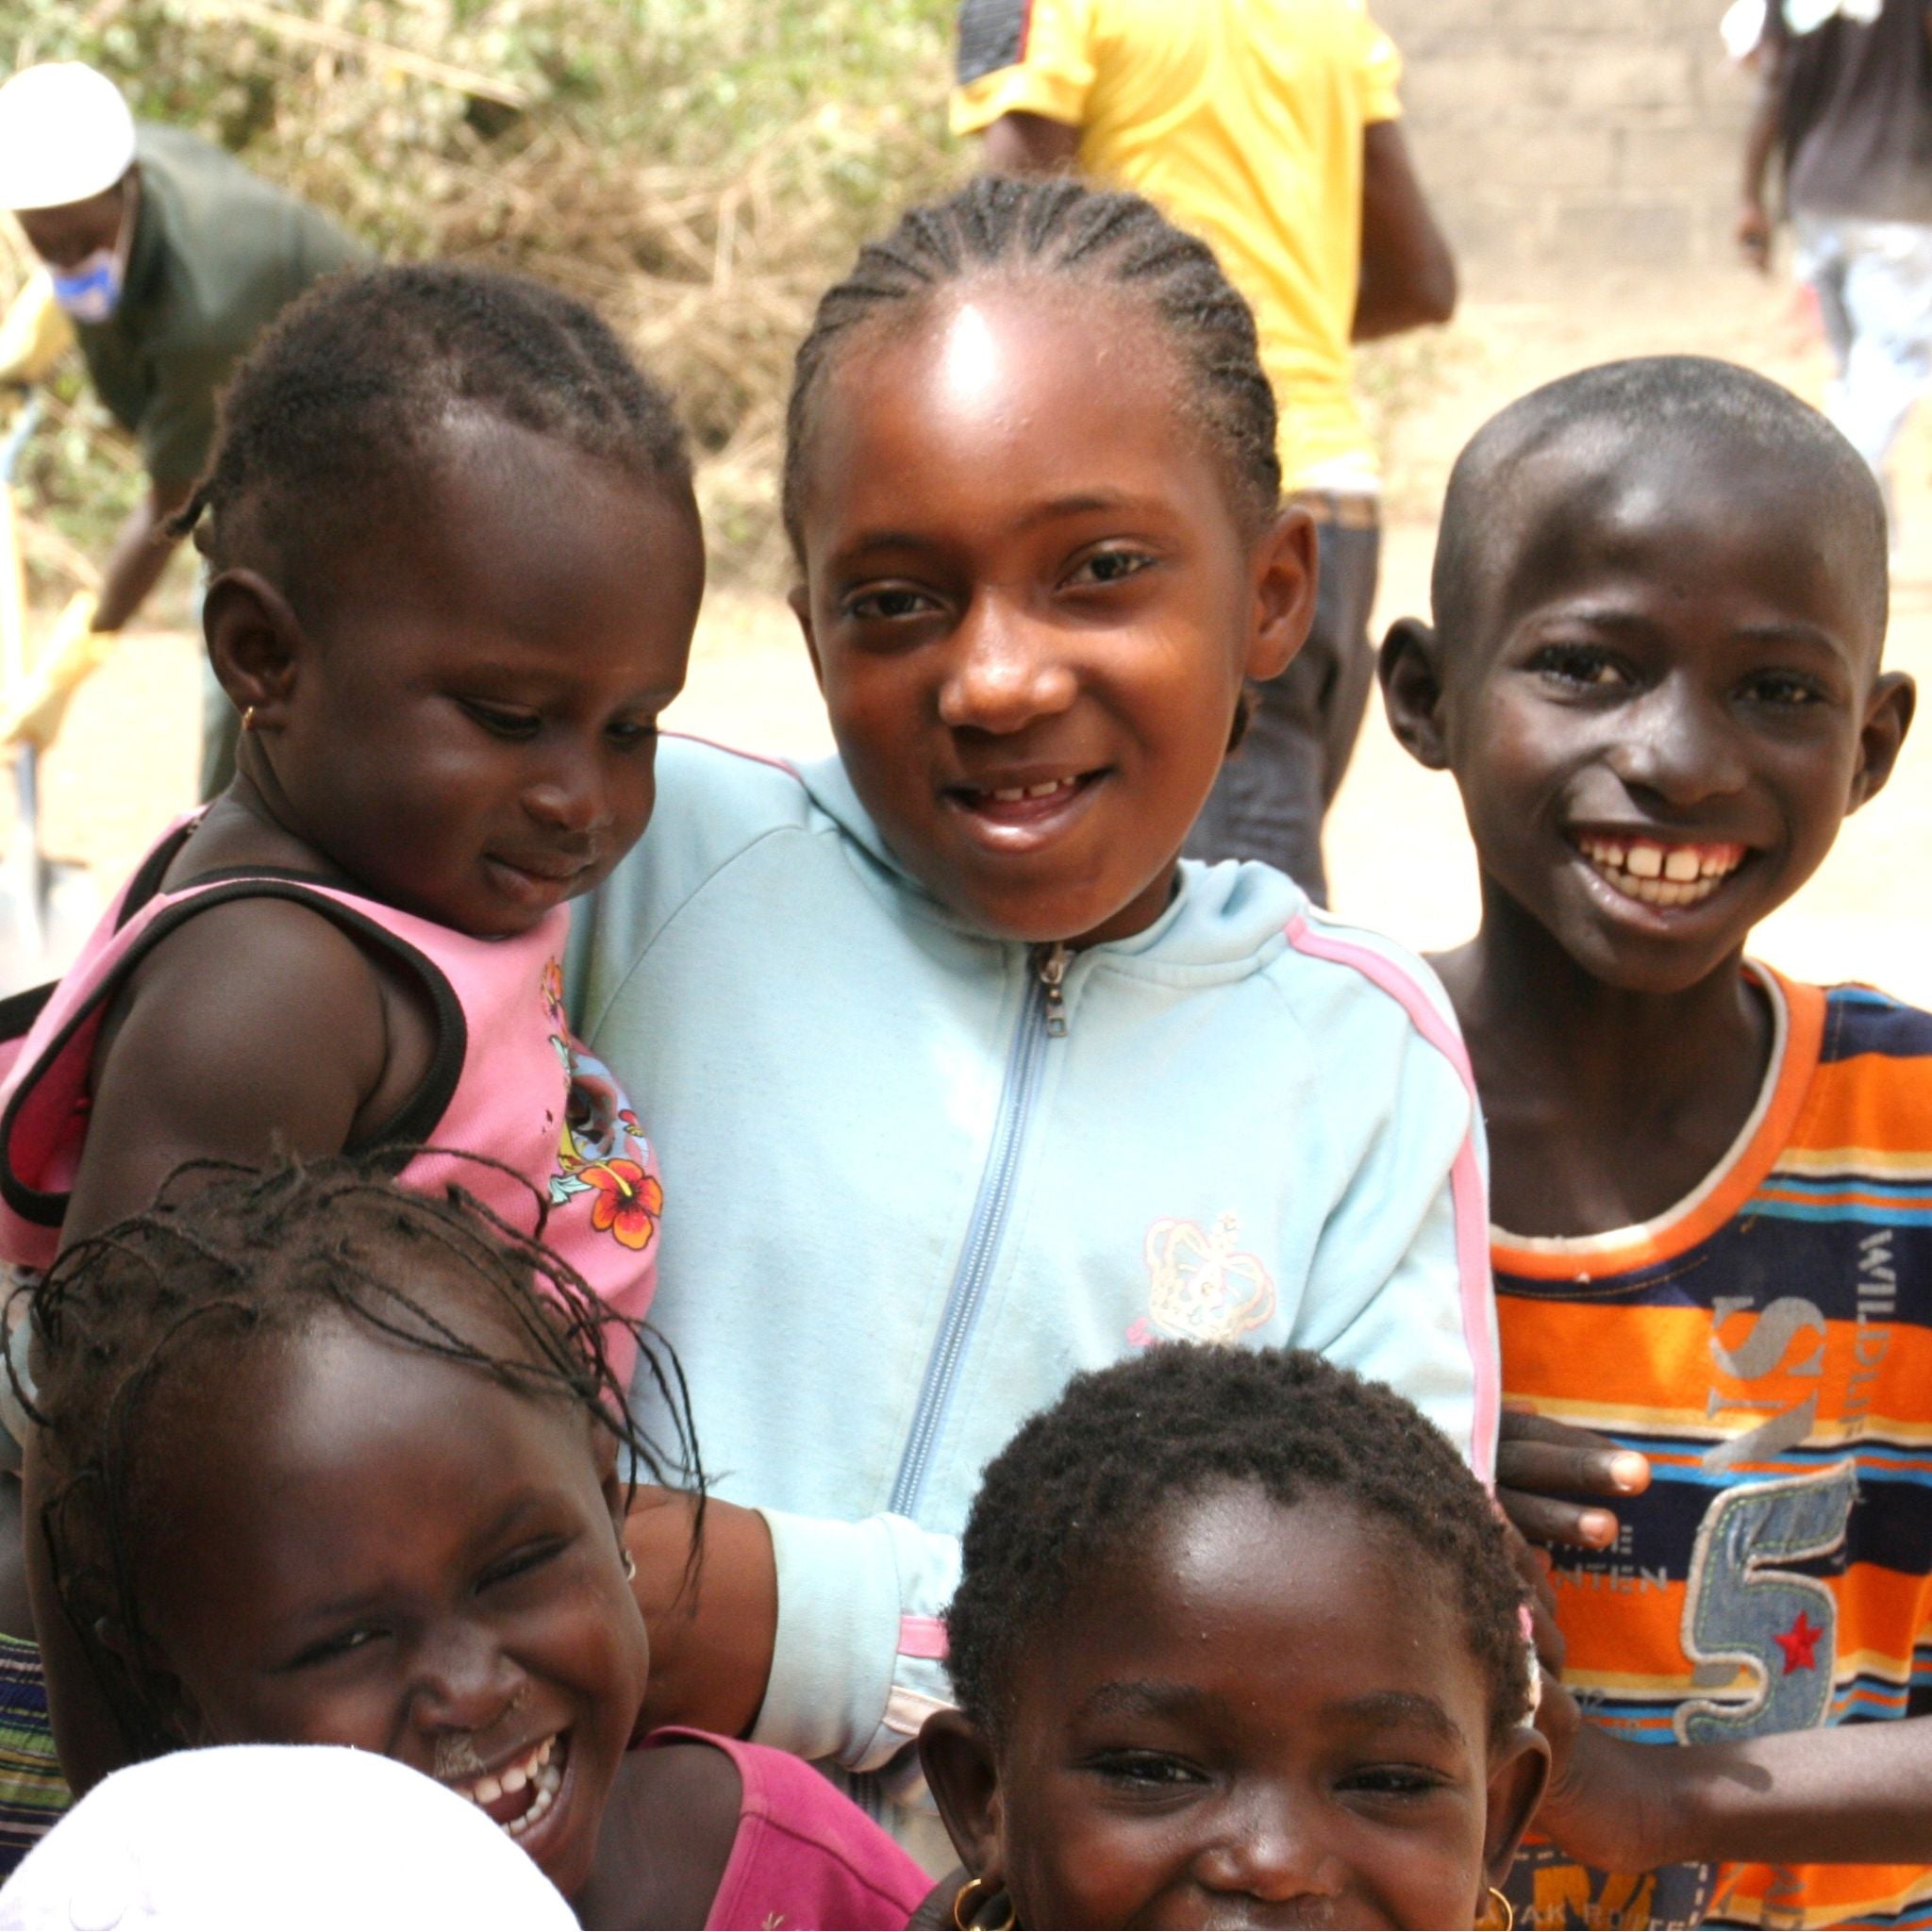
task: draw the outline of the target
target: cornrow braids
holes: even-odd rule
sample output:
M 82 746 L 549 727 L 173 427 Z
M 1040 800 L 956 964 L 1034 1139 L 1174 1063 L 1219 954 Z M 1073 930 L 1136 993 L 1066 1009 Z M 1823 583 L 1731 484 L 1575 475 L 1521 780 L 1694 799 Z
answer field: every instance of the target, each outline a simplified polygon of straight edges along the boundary
M 491 415 L 691 498 L 691 465 L 685 438 L 668 393 L 636 366 L 608 326 L 584 304 L 526 278 L 463 266 L 429 264 L 354 271 L 318 283 L 286 309 L 258 341 L 221 399 L 219 434 L 211 463 L 171 531 L 195 537 L 213 570 L 261 561 L 298 608 L 328 582 L 327 558 L 375 527 L 384 507 L 406 500 L 434 458 L 450 417 L 467 410 Z
M 579 1274 L 541 1241 L 547 1202 L 533 1189 L 531 1227 L 515 1228 L 456 1184 L 438 1197 L 402 1190 L 390 1177 L 413 1150 L 385 1150 L 382 1157 L 251 1168 L 202 1160 L 171 1174 L 151 1208 L 66 1250 L 41 1280 L 22 1289 L 33 1327 L 36 1388 L 29 1392 L 8 1359 L 16 1392 L 42 1431 L 54 1487 L 42 1518 L 58 1591 L 132 1744 L 146 1757 L 180 1744 L 139 1660 L 155 1655 L 141 1612 L 136 1561 L 142 1519 L 141 1479 L 176 1429 L 194 1427 L 199 1409 L 194 1375 L 333 1315 L 364 1324 L 397 1343 L 462 1365 L 523 1395 L 577 1406 L 629 1456 L 628 1477 L 696 1491 L 691 1574 L 695 1571 L 705 1488 L 681 1367 L 666 1344 L 607 1307 Z M 605 1339 L 614 1324 L 630 1330 L 667 1422 L 661 1438 L 635 1419 Z M 504 1337 L 494 1351 L 411 1286 L 433 1268 L 438 1304 L 465 1303 Z M 118 1627 L 124 1641 L 110 1648 L 100 1636 L 103 1622 Z
M 1446 1573 L 1472 1654 L 1488 1686 L 1492 1740 L 1524 1720 L 1532 1705 L 1529 1653 L 1523 1627 L 1524 1594 L 1488 1495 L 1445 1438 L 1405 1398 L 1307 1351 L 1164 1344 L 1111 1367 L 1074 1377 L 1056 1405 L 1031 1417 L 986 1470 L 963 1536 L 961 1578 L 946 1618 L 953 1691 L 966 1713 L 995 1736 L 1009 1717 L 1015 1662 L 1034 1634 L 1049 1624 L 1093 1567 L 1143 1538 L 1149 1524 L 1178 1502 L 1224 1484 L 1253 1485 L 1284 1508 L 1329 1495 L 1387 1528 Z
M 986 280 L 1032 280 L 1087 290 L 1111 289 L 1142 304 L 1161 326 L 1184 372 L 1184 400 L 1224 461 L 1244 515 L 1259 524 L 1274 513 L 1281 493 L 1275 399 L 1260 365 L 1254 315 L 1206 242 L 1180 230 L 1138 193 L 1091 189 L 1074 180 L 981 176 L 946 200 L 907 211 L 888 238 L 863 247 L 851 273 L 824 294 L 796 358 L 788 411 L 782 505 L 788 536 L 801 558 L 803 496 L 817 399 L 836 358 L 872 329 L 909 327 L 947 287 Z

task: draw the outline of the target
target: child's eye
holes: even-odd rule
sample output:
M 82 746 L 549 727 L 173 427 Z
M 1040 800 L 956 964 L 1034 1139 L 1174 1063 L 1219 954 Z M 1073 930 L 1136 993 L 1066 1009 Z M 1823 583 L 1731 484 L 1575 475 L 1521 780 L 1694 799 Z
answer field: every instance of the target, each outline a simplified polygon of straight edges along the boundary
M 1609 653 L 1597 646 L 1578 644 L 1547 645 L 1535 653 L 1528 665 L 1531 670 L 1556 683 L 1574 689 L 1607 689 L 1627 684 L 1630 680 Z
M 1166 1754 L 1145 1751 L 1122 1751 L 1098 1754 L 1091 1762 L 1091 1767 L 1104 1778 L 1118 1784 L 1144 1789 L 1174 1790 L 1204 1782 L 1203 1774 L 1186 1761 Z
M 655 721 L 644 723 L 623 721 L 613 723 L 606 728 L 606 738 L 619 749 L 629 750 L 658 736 Z
M 1145 552 L 1124 549 L 1097 551 L 1082 560 L 1070 575 L 1068 583 L 1074 586 L 1108 585 L 1122 582 L 1152 567 L 1156 559 Z
M 535 713 L 472 699 L 458 700 L 466 712 L 488 731 L 501 737 L 517 740 L 534 737 L 541 722 Z
M 566 1539 L 549 1538 L 519 1548 L 488 1568 L 479 1577 L 477 1588 L 484 1589 L 522 1577 L 542 1567 L 558 1557 L 566 1546 Z
M 1784 708 L 1795 708 L 1818 704 L 1824 701 L 1824 693 L 1812 679 L 1794 673 L 1773 672 L 1757 675 L 1747 680 L 1742 688 L 1744 695 L 1755 702 Z
M 332 1635 L 308 1646 L 291 1659 L 288 1668 L 298 1671 L 332 1663 L 378 1641 L 386 1632 L 376 1626 L 358 1626 Z
M 1426 1795 L 1444 1787 L 1447 1781 L 1440 1772 L 1425 1767 L 1407 1765 L 1381 1765 L 1363 1768 L 1347 1774 L 1340 1781 L 1341 1790 L 1399 1798 L 1412 1798 Z
M 864 592 L 848 600 L 843 608 L 847 618 L 859 622 L 892 622 L 926 614 L 937 608 L 933 600 L 923 592 L 906 588 L 889 587 Z

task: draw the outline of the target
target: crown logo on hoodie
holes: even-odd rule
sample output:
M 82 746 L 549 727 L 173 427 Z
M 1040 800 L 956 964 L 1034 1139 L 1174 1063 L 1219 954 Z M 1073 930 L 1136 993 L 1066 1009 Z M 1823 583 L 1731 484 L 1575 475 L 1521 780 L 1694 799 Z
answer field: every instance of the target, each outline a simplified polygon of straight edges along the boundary
M 1223 1213 L 1210 1233 L 1192 1221 L 1170 1217 L 1154 1221 L 1144 1238 L 1143 1252 L 1150 1277 L 1150 1312 L 1128 1326 L 1127 1339 L 1135 1347 L 1171 1340 L 1229 1346 L 1267 1322 L 1274 1312 L 1276 1298 L 1273 1280 L 1258 1257 L 1238 1248 L 1239 1220 L 1233 1213 Z

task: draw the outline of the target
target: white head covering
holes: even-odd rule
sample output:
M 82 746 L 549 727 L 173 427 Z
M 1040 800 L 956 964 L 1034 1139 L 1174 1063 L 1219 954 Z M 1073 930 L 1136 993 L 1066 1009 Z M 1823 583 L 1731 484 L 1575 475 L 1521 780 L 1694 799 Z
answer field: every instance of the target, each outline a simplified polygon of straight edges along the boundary
M 54 62 L 24 69 L 0 87 L 0 208 L 15 211 L 62 207 L 92 198 L 118 182 L 135 159 L 135 124 L 127 104 L 115 84 L 95 70 L 79 62 Z
M 92 1790 L 27 1857 L 0 1892 L 0 1932 L 371 1932 L 391 1926 L 471 1932 L 576 1932 L 576 1918 L 533 1860 L 473 1803 L 408 1767 L 375 1754 L 333 1746 L 236 1746 L 180 1752 L 119 1772 Z

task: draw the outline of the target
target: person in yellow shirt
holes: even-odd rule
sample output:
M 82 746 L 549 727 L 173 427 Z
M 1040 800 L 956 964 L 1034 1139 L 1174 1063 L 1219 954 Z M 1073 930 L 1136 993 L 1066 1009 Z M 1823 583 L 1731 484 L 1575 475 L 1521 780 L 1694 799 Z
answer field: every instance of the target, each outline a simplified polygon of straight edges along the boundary
M 1455 264 L 1424 198 L 1398 124 L 1400 55 L 1358 0 L 963 0 L 959 12 L 954 131 L 985 134 L 984 165 L 994 173 L 1040 173 L 1071 168 L 1142 192 L 1211 244 L 1256 310 L 1263 365 L 1277 391 L 1285 488 L 1321 526 L 1320 610 L 1307 645 L 1282 676 L 1258 687 L 1241 756 L 1229 761 L 1190 841 L 1193 857 L 1261 858 L 1279 866 L 1325 904 L 1320 829 L 1357 735 L 1374 668 L 1367 628 L 1379 563 L 1379 476 L 1374 450 L 1351 382 L 1351 342 L 1447 320 L 1457 300 Z

